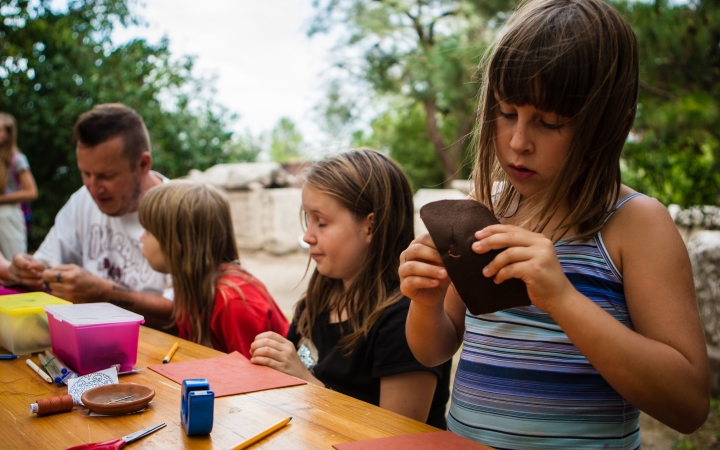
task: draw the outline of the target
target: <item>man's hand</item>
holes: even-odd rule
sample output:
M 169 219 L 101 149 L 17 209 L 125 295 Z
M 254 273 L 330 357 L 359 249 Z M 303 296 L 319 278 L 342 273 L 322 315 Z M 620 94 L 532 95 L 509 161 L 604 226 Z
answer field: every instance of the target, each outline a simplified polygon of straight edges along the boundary
M 75 303 L 88 303 L 104 301 L 104 293 L 111 287 L 111 282 L 94 275 L 79 266 L 72 264 L 64 264 L 44 271 L 42 275 L 43 279 L 49 286 L 53 295 Z
M 12 281 L 22 284 L 31 289 L 44 290 L 43 272 L 46 268 L 43 262 L 32 257 L 31 255 L 19 253 L 13 256 L 11 265 L 9 266 L 10 277 Z

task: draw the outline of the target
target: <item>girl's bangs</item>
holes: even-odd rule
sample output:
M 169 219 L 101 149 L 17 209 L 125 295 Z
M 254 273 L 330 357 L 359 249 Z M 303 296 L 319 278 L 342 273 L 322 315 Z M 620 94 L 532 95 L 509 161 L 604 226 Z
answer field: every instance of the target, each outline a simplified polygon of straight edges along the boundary
M 529 104 L 543 111 L 571 118 L 577 115 L 585 106 L 592 88 L 594 67 L 590 42 L 579 35 L 567 35 L 567 28 L 546 22 L 533 24 L 518 30 L 511 36 L 503 36 L 491 59 L 488 74 L 488 84 L 491 94 L 497 95 L 503 101 L 521 106 Z M 537 31 L 534 26 L 541 26 L 543 31 Z

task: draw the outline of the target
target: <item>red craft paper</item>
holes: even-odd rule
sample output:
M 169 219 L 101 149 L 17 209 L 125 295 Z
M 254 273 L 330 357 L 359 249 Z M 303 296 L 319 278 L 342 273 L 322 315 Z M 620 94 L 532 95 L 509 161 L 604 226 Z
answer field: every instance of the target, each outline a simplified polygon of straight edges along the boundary
M 343 443 L 332 445 L 337 450 L 394 450 L 401 449 L 426 450 L 450 449 L 455 450 L 491 450 L 491 448 L 471 441 L 461 437 L 449 431 L 444 431 L 440 432 L 435 432 L 405 435 Z
M 267 367 L 253 364 L 239 352 L 235 351 L 229 354 L 213 358 L 149 366 L 148 368 L 180 384 L 187 379 L 203 378 L 207 380 L 216 397 L 241 394 L 284 387 L 306 384 L 305 381 Z

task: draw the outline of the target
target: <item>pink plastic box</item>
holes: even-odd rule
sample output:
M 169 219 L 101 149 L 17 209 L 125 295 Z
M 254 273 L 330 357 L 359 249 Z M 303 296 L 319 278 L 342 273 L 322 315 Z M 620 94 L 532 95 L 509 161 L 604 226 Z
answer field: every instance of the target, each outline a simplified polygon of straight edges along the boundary
M 87 303 L 56 306 L 46 306 L 52 349 L 53 353 L 65 363 L 82 375 L 106 369 L 115 364 L 120 364 L 120 372 L 131 370 L 137 359 L 139 327 L 145 321 L 142 316 L 108 303 Z

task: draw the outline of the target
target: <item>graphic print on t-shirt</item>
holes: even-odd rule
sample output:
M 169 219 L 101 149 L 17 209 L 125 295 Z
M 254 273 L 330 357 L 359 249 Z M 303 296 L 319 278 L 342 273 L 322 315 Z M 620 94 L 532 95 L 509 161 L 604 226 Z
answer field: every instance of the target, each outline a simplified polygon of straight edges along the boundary
M 92 261 L 97 261 L 97 272 L 104 274 L 104 278 L 120 283 L 132 289 L 136 289 L 139 283 L 145 283 L 153 273 L 149 266 L 140 249 L 140 241 L 132 238 L 121 232 L 112 229 L 106 225 L 98 224 L 90 224 L 88 236 L 87 258 Z

